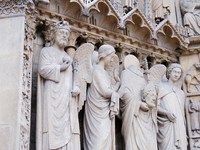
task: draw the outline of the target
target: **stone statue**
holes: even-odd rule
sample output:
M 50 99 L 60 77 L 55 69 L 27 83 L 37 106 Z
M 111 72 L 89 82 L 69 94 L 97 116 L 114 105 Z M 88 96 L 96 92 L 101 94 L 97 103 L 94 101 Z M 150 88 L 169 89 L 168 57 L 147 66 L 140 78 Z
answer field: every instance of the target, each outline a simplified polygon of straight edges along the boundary
M 133 124 L 135 117 L 134 118 L 135 111 L 141 108 L 145 111 L 148 111 L 149 109 L 146 103 L 141 101 L 142 99 L 141 93 L 141 89 L 146 85 L 146 82 L 143 75 L 143 71 L 140 69 L 140 65 L 138 60 L 137 58 L 133 56 L 132 61 L 133 59 L 135 63 L 127 67 L 121 74 L 121 84 L 120 88 L 118 92 L 120 96 L 122 104 L 121 103 L 122 121 L 122 127 L 121 131 L 123 138 L 124 136 L 125 148 L 126 150 L 133 149 L 138 149 L 137 146 L 135 138 L 136 138 L 135 133 L 134 127 L 137 127 Z
M 197 63 L 193 64 L 187 73 L 185 77 L 185 81 L 187 88 L 187 92 L 191 93 L 192 92 L 198 92 L 200 89 L 199 84 L 200 86 L 200 63 Z
M 157 132 L 157 102 L 156 97 L 157 95 L 155 85 L 153 81 L 149 81 L 147 85 L 144 77 L 143 72 L 140 68 L 139 60 L 134 56 L 125 56 L 124 62 L 126 70 L 122 71 L 121 78 L 121 86 L 118 92 L 121 98 L 122 106 L 121 104 L 122 120 L 122 128 L 121 132 L 124 138 L 125 144 L 125 150 L 157 150 L 157 140 L 156 136 Z M 126 60 L 131 60 L 133 63 L 130 65 L 127 64 Z M 154 76 L 148 79 L 159 79 Z M 166 69 L 160 74 L 163 76 Z M 149 76 L 151 76 L 151 69 Z M 157 68 L 157 74 L 159 74 Z M 152 69 L 153 71 L 156 69 Z M 161 77 L 160 80 L 161 82 Z
M 114 124 L 115 122 L 113 121 L 116 114 L 118 114 L 119 108 L 119 96 L 117 92 L 120 85 L 120 80 L 118 76 L 119 66 L 119 59 L 115 54 L 115 50 L 112 46 L 108 45 L 102 45 L 98 51 L 98 62 L 92 66 L 91 61 L 88 62 L 88 59 L 83 59 L 89 55 L 83 51 L 78 57 L 75 53 L 75 59 L 77 59 L 73 61 L 78 63 L 74 65 L 77 70 L 75 74 L 75 85 L 79 87 L 81 91 L 79 96 L 80 100 L 79 106 L 83 105 L 85 100 L 86 99 L 85 107 L 84 124 L 84 149 L 87 150 L 95 149 L 102 150 L 115 150 Z M 87 91 L 87 97 L 85 99 L 86 93 L 86 89 L 87 85 L 83 82 L 89 83 L 89 87 Z M 94 45 L 93 48 L 91 46 L 84 50 L 93 49 L 94 51 Z M 81 69 L 83 66 L 87 66 L 87 70 Z M 90 54 L 90 60 L 92 60 L 92 56 Z M 82 46 L 90 45 L 87 43 Z
M 71 93 L 72 89 L 73 80 L 72 79 L 72 60 L 64 50 L 68 42 L 68 38 L 70 34 L 70 30 L 68 22 L 64 21 L 60 21 L 54 25 L 54 35 L 53 42 L 54 44 L 50 47 L 46 47 L 41 50 L 39 61 L 39 73 L 38 82 L 37 115 L 37 150 L 48 150 L 52 149 L 61 150 L 80 150 L 80 138 L 78 116 L 77 103 L 75 98 L 73 98 Z M 74 95 L 77 95 L 80 91 L 78 87 L 74 87 L 73 90 Z
M 199 107 L 197 103 L 196 105 L 193 98 L 190 98 L 189 100 L 189 104 L 188 108 L 190 115 L 191 128 L 192 132 L 193 135 L 197 133 L 198 135 L 199 129 L 199 116 L 198 118 L 199 112 Z
M 179 64 L 174 63 L 169 66 L 169 67 L 167 71 L 166 76 L 168 79 L 168 81 L 159 85 L 158 101 L 158 118 L 157 116 L 158 124 L 158 148 L 162 150 L 162 149 L 173 150 L 187 150 L 186 128 L 185 115 L 185 95 L 183 91 L 182 92 L 181 87 L 183 76 L 183 69 L 181 65 Z
M 131 7 L 135 6 L 134 5 L 135 0 L 123 0 L 122 3 L 123 6 Z
M 152 3 L 152 7 L 154 14 L 155 19 L 156 17 L 156 23 L 157 21 L 159 22 L 163 20 L 164 18 L 164 14 L 167 13 L 169 14 L 170 12 L 170 1 L 168 0 L 153 0 Z
M 200 34 L 200 2 L 196 0 L 182 0 L 181 3 L 181 8 L 182 12 L 184 15 L 184 25 L 191 31 L 190 34 L 191 36 L 195 34 Z

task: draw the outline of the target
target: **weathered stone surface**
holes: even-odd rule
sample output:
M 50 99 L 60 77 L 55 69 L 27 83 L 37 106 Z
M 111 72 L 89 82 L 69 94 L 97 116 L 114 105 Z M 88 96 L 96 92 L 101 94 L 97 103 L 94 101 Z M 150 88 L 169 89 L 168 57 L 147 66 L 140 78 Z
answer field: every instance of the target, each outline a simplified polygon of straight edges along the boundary
M 199 53 L 200 49 L 199 38 L 199 2 L 195 3 L 189 0 L 183 0 L 179 5 L 179 0 L 167 0 L 158 1 L 159 7 L 154 7 L 155 1 L 144 0 L 140 1 L 126 0 L 76 0 L 72 1 L 60 0 L 34 0 L 2 0 L 0 3 L 0 28 L 1 32 L 0 37 L 0 138 L 5 137 L 0 143 L 0 149 L 29 149 L 29 144 L 31 150 L 36 150 L 36 115 L 38 112 L 36 108 L 37 102 L 36 98 L 37 96 L 38 67 L 39 56 L 41 49 L 52 45 L 52 24 L 63 19 L 69 22 L 71 29 L 71 34 L 66 51 L 72 59 L 76 53 L 76 49 L 85 43 L 90 43 L 94 45 L 94 49 L 96 53 L 101 45 L 106 44 L 111 44 L 115 49 L 119 60 L 120 76 L 123 69 L 123 65 L 122 61 L 126 55 L 132 54 L 137 57 L 140 63 L 139 68 L 147 70 L 157 64 L 163 64 L 167 67 L 174 62 L 178 62 L 182 65 L 186 83 L 183 87 L 186 97 L 186 113 L 190 150 L 198 148 L 200 142 L 199 130 L 197 126 L 198 122 L 197 115 L 199 112 L 199 105 L 198 76 L 199 72 L 196 69 L 197 79 L 189 68 L 195 63 L 199 63 Z M 120 115 L 115 120 L 115 142 L 117 150 L 125 149 L 124 139 L 121 134 L 122 122 Z M 88 111 L 84 109 L 79 112 L 81 146 L 83 150 L 83 116 Z M 98 61 L 98 56 L 94 54 L 93 64 Z M 36 21 L 36 8 L 40 12 Z M 186 6 L 192 6 L 190 10 L 186 10 Z M 31 118 L 31 137 L 30 134 L 30 116 Z M 37 30 L 36 39 L 34 35 L 35 30 Z M 181 16 L 180 9 L 183 11 L 183 17 Z M 81 106 L 85 107 L 83 100 Z M 164 78 L 163 82 L 168 80 Z M 167 12 L 170 14 L 163 14 Z
M 0 27 L 1 31 L 0 38 L 0 71 L 1 69 L 0 76 L 1 80 L 0 81 L 0 118 L 0 122 L 1 130 L 0 139 L 4 139 L 5 141 L 1 141 L 1 149 L 9 149 L 7 150 L 18 149 L 15 147 L 19 147 L 19 140 L 20 134 L 19 132 L 20 112 L 22 97 L 21 93 L 22 89 L 22 76 L 23 62 L 24 38 L 24 29 L 25 17 L 16 17 L 14 18 L 8 18 L 0 19 Z

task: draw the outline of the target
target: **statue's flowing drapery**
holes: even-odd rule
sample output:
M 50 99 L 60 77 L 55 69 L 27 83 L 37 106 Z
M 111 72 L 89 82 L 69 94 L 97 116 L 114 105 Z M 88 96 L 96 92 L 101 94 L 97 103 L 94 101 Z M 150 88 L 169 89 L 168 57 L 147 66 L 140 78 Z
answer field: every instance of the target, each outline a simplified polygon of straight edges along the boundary
M 112 146 L 112 128 L 110 116 L 110 111 L 111 97 L 105 97 L 105 94 L 108 89 L 111 89 L 111 81 L 109 76 L 107 72 L 101 66 L 97 65 L 96 65 L 94 66 L 93 67 L 92 78 L 92 82 L 88 90 L 87 100 L 85 105 L 84 126 L 84 149 L 87 150 L 111 150 Z
M 65 71 L 60 72 L 60 64 L 63 63 L 63 57 L 69 57 L 64 51 L 59 53 L 54 50 L 56 49 L 50 48 L 43 48 L 40 54 L 39 70 L 38 85 L 38 97 L 37 101 L 38 105 L 37 120 L 37 149 L 40 150 L 58 149 L 61 150 L 76 150 L 80 148 L 79 135 L 79 127 L 77 106 L 75 97 L 73 99 L 71 93 L 72 87 L 72 68 L 71 64 Z M 77 142 L 74 146 L 73 142 Z
M 146 85 L 146 82 L 143 76 L 143 74 L 139 68 L 132 66 L 130 66 L 130 67 L 122 72 L 121 77 L 121 85 L 120 90 L 122 90 L 123 94 L 122 99 L 121 97 L 122 103 L 122 109 L 121 107 L 122 115 L 122 130 L 121 132 L 124 138 L 125 142 L 125 149 L 128 150 L 157 150 L 156 129 L 156 111 L 149 110 L 148 112 L 145 112 L 140 109 L 140 104 L 142 103 L 142 99 L 141 95 L 142 95 L 141 89 Z
M 174 123 L 169 121 L 169 119 L 165 116 L 158 116 L 158 129 L 159 127 L 158 136 L 158 145 L 159 149 L 187 150 L 186 128 L 185 123 L 185 108 L 184 110 L 185 104 L 185 95 L 183 91 L 178 87 L 176 86 L 171 86 L 168 82 L 166 83 L 162 83 L 159 87 L 158 100 L 159 98 L 159 106 L 168 111 L 172 113 L 176 116 L 176 122 Z
M 184 25 L 186 25 L 190 27 L 192 29 L 198 34 L 200 34 L 200 8 L 196 9 L 195 7 L 198 5 L 199 7 L 200 3 L 193 2 L 192 0 L 182 0 L 181 4 L 181 8 L 182 12 L 184 15 Z
M 170 5 L 170 1 L 169 0 L 165 1 L 167 0 L 153 0 L 152 3 L 152 7 L 154 14 L 155 17 L 158 18 L 164 18 L 164 13 L 171 11 L 169 10 L 170 8 L 169 9 Z

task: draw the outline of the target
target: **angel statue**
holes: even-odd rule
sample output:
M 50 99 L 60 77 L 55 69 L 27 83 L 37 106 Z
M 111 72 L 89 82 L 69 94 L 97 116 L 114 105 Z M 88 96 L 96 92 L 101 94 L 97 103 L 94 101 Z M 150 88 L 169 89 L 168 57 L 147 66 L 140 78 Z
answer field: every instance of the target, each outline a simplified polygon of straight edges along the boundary
M 176 63 L 172 63 L 168 68 L 166 74 L 167 79 L 168 77 L 168 81 L 159 85 L 158 100 L 158 118 L 157 116 L 158 124 L 158 145 L 159 149 L 174 150 L 187 150 L 186 128 L 185 115 L 185 95 L 181 88 L 182 83 L 183 79 L 183 69 L 181 65 Z
M 120 80 L 118 76 L 119 70 L 119 61 L 117 55 L 115 54 L 115 50 L 112 46 L 108 45 L 103 45 L 99 48 L 98 53 L 98 62 L 92 66 L 91 61 L 91 54 L 94 49 L 93 44 L 86 43 L 81 46 L 77 51 L 74 59 L 76 72 L 75 75 L 75 85 L 79 87 L 81 91 L 79 95 L 79 107 L 81 108 L 86 100 L 85 106 L 84 123 L 84 149 L 87 150 L 115 150 L 114 123 L 114 115 L 118 114 L 119 108 L 119 97 L 117 91 L 120 85 Z M 87 82 L 89 85 L 87 92 L 87 98 L 86 95 L 86 88 Z M 87 51 L 92 50 L 89 52 Z M 80 69 L 85 68 L 87 69 Z M 88 48 L 82 48 L 87 47 Z
M 36 150 L 80 150 L 80 138 L 78 116 L 77 101 L 75 97 L 72 97 L 72 88 L 73 82 L 72 65 L 72 60 L 68 54 L 63 50 L 67 45 L 70 32 L 69 23 L 63 20 L 54 24 L 53 44 L 52 46 L 43 48 L 41 51 L 39 59 L 38 91 L 37 98 L 37 145 Z M 73 94 L 77 95 L 80 91 L 78 87 L 73 87 Z
M 140 63 L 136 57 L 132 55 L 128 55 L 123 59 L 124 70 L 121 75 L 121 84 L 120 88 L 118 92 L 120 96 L 122 104 L 121 106 L 122 118 L 122 128 L 121 132 L 124 138 L 125 144 L 125 150 L 157 150 L 157 137 L 156 139 L 157 131 L 157 91 L 156 87 L 161 81 L 166 69 L 165 65 L 156 65 L 151 68 L 148 72 L 146 79 L 145 78 L 143 71 L 140 67 Z

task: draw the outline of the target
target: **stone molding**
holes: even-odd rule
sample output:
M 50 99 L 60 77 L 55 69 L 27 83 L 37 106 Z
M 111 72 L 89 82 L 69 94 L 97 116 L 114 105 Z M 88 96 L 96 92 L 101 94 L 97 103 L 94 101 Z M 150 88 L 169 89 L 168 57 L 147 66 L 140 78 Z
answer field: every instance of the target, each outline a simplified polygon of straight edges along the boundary
M 29 0 L 4 0 L 0 1 L 0 18 L 4 17 L 17 16 L 21 15 L 25 15 L 27 7 L 28 1 Z
M 35 6 L 32 0 L 23 1 L 25 2 L 23 3 L 26 4 L 25 19 L 25 30 L 24 43 L 23 62 L 23 70 L 22 96 L 21 106 L 20 123 L 20 149 L 23 150 L 29 150 L 30 142 L 30 127 L 31 107 L 31 95 L 32 67 L 32 62 L 33 46 L 33 42 L 35 34 L 36 28 L 36 17 L 38 13 L 35 8 Z

